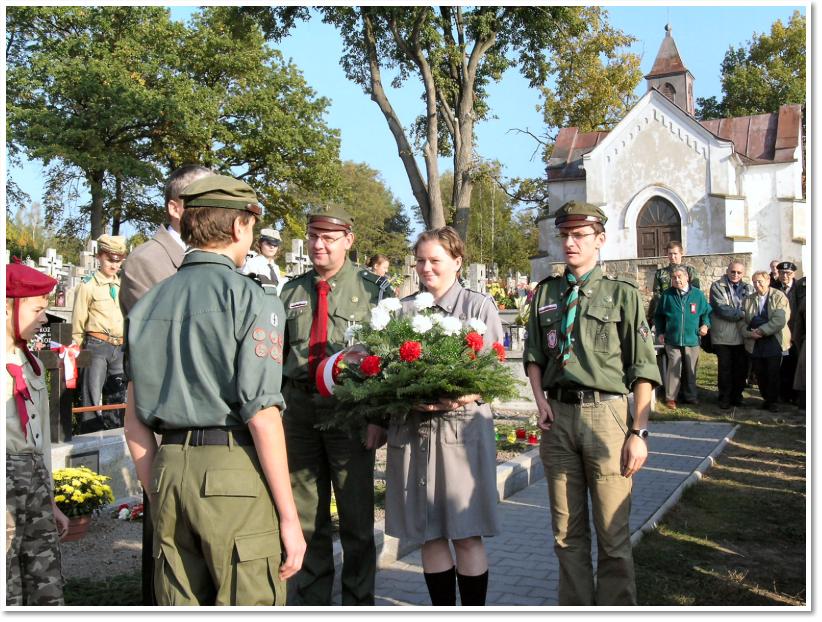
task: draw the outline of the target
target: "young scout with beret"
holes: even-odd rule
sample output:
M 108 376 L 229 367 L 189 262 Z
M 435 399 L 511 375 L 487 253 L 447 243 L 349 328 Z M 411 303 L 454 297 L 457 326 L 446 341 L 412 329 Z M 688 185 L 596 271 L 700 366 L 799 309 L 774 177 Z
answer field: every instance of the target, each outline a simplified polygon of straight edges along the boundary
M 91 364 L 83 371 L 82 392 L 82 405 L 87 406 L 101 405 L 103 387 L 108 376 L 123 375 L 123 354 L 122 350 L 124 321 L 119 302 L 120 281 L 118 273 L 127 251 L 125 237 L 103 234 L 97 238 L 99 270 L 92 275 L 88 275 L 77 289 L 72 314 L 72 341 L 91 353 Z M 79 414 L 82 433 L 121 426 L 121 422 L 116 420 L 113 414 L 96 411 Z
M 332 484 L 338 509 L 340 538 L 343 550 L 342 605 L 373 605 L 376 567 L 373 478 L 375 450 L 385 442 L 385 429 L 370 423 L 365 431 L 366 440 L 335 430 L 320 431 L 314 427 L 327 411 L 329 398 L 319 397 L 315 382 L 316 365 L 324 358 L 346 347 L 345 331 L 353 324 L 369 322 L 371 309 L 382 298 L 394 295 L 386 279 L 352 265 L 346 256 L 354 241 L 353 218 L 340 206 L 320 206 L 310 213 L 308 219 L 308 251 L 314 269 L 288 281 L 280 294 L 287 313 L 285 376 L 284 392 L 288 407 L 283 415 L 292 485 L 308 547 L 302 571 L 297 578 L 297 599 L 303 605 L 330 605 L 334 572 L 330 502 Z
M 540 282 L 531 305 L 524 361 L 539 413 L 538 425 L 544 431 L 539 449 L 547 478 L 556 553 L 560 563 L 559 605 L 636 605 L 636 592 L 629 525 L 632 476 L 641 469 L 647 457 L 647 429 L 653 387 L 661 383 L 651 338 L 637 286 L 606 274 L 597 266 L 598 252 L 605 242 L 606 215 L 594 205 L 572 201 L 559 208 L 555 220 L 567 264 L 563 276 L 552 276 Z M 596 588 L 592 568 L 588 504 L 589 491 L 598 545 Z M 634 392 L 635 413 L 629 413 L 627 393 Z
M 300 569 L 305 546 L 290 487 L 280 411 L 285 407 L 281 391 L 284 313 L 273 287 L 264 288 L 259 282 L 238 273 L 253 239 L 254 219 L 262 212 L 250 186 L 231 177 L 214 175 L 193 182 L 181 194 L 186 206 L 182 219 L 182 238 L 191 248 L 177 273 L 154 287 L 129 311 L 127 335 L 127 372 L 130 377 L 125 434 L 142 485 L 149 493 L 154 524 L 155 592 L 159 605 L 285 605 L 285 580 Z M 156 445 L 154 432 L 163 436 L 159 449 Z
M 26 344 L 46 321 L 45 311 L 48 306 L 48 295 L 57 284 L 56 280 L 22 264 L 15 263 L 6 265 L 6 490 L 6 531 L 7 605 L 59 606 L 64 604 L 60 552 L 58 541 L 68 530 L 68 520 L 54 502 L 52 476 L 48 395 L 42 368 Z

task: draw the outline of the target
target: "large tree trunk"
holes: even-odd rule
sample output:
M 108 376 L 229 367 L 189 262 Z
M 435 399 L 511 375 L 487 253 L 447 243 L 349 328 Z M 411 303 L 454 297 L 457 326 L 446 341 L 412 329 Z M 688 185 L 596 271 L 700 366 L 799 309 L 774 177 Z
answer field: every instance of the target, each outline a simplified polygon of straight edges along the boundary
M 91 200 L 91 239 L 96 239 L 105 232 L 104 227 L 103 215 L 104 211 L 104 194 L 103 183 L 105 171 L 88 171 L 86 177 L 90 188 Z
M 119 231 L 122 220 L 123 206 L 123 197 L 124 193 L 123 188 L 123 180 L 118 176 L 115 180 L 115 199 L 114 204 L 112 207 L 112 228 L 111 235 L 115 236 L 119 235 Z

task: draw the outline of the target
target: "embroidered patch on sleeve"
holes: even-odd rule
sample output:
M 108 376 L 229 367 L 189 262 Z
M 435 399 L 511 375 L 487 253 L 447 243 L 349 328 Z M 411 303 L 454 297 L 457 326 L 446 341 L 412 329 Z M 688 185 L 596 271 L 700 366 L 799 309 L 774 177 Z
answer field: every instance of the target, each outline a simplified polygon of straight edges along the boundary
M 550 330 L 547 335 L 547 343 L 550 350 L 556 348 L 558 340 L 557 337 L 557 330 Z
M 252 337 L 255 341 L 263 341 L 266 337 L 266 331 L 262 328 L 258 327 L 253 330 Z
M 255 353 L 258 357 L 262 358 L 268 356 L 268 346 L 264 343 L 258 343 L 255 348 Z
M 650 332 L 646 322 L 643 321 L 638 328 L 638 332 L 643 341 L 647 341 Z

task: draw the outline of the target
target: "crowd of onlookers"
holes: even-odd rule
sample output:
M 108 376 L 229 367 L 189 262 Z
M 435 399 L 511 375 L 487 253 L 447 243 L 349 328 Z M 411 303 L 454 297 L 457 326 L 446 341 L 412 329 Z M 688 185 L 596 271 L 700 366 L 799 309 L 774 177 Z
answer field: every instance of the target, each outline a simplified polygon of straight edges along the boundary
M 698 276 L 692 267 L 683 264 L 683 249 L 679 242 L 671 241 L 667 248 L 670 265 L 656 272 L 648 317 L 655 329 L 658 343 L 664 346 L 667 368 L 664 376 L 665 406 L 676 409 L 678 403 L 697 403 L 696 369 L 701 349 L 716 353 L 718 365 L 718 406 L 724 410 L 743 405 L 743 389 L 755 379 L 763 400 L 762 408 L 774 412 L 779 410 L 779 402 L 805 407 L 805 277 L 794 279 L 798 267 L 793 262 L 773 260 L 769 270 L 754 270 L 749 283 L 745 281 L 745 264 L 735 259 L 731 259 L 724 276 L 712 283 L 707 300 L 701 289 Z

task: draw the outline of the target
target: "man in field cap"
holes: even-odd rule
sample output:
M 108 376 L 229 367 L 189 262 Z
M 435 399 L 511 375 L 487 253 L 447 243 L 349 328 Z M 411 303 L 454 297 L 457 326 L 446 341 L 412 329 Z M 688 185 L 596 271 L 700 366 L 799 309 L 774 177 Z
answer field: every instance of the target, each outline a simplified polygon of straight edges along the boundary
M 6 264 L 6 372 L 5 393 L 6 413 L 6 527 L 7 605 L 29 605 L 52 606 L 63 605 L 63 580 L 58 539 L 68 531 L 68 520 L 55 503 L 53 491 L 48 394 L 42 367 L 26 345 L 45 322 L 49 294 L 57 284 L 56 280 L 34 269 L 19 263 Z
M 342 605 L 374 605 L 376 558 L 373 527 L 374 498 L 373 481 L 375 450 L 385 442 L 385 429 L 373 423 L 353 437 L 338 430 L 318 430 L 315 426 L 330 408 L 328 398 L 319 396 L 316 384 L 316 369 L 321 360 L 347 347 L 345 333 L 349 326 L 369 322 L 371 309 L 383 298 L 393 296 L 387 280 L 364 268 L 357 269 L 347 257 L 354 240 L 354 219 L 340 205 L 323 205 L 310 209 L 308 217 L 308 253 L 314 269 L 289 280 L 281 294 L 287 315 L 284 394 L 288 405 L 284 418 L 292 485 L 303 530 L 308 546 L 303 569 L 297 577 L 297 605 L 330 605 L 334 575 L 330 499 L 333 486 L 339 517 L 340 540 L 343 548 Z
M 554 219 L 566 261 L 564 273 L 540 281 L 532 301 L 523 360 L 538 409 L 538 426 L 544 431 L 539 445 L 549 491 L 555 549 L 560 564 L 559 605 L 633 605 L 637 603 L 629 525 L 632 476 L 642 468 L 647 456 L 648 421 L 652 388 L 661 383 L 649 328 L 636 284 L 603 273 L 597 262 L 600 249 L 606 243 L 606 215 L 598 206 L 572 200 L 559 208 Z M 590 493 L 598 545 L 596 588 L 592 566 L 588 507 Z M 634 413 L 629 411 L 627 396 L 634 392 Z
M 90 365 L 83 371 L 82 392 L 82 406 L 94 406 L 102 404 L 103 387 L 109 377 L 118 377 L 122 383 L 123 367 L 123 355 L 122 350 L 124 322 L 119 302 L 120 279 L 119 272 L 127 251 L 125 237 L 102 234 L 97 239 L 97 259 L 100 267 L 94 274 L 84 277 L 83 282 L 77 289 L 72 314 L 72 341 L 91 353 Z M 122 418 L 117 411 L 92 411 L 78 414 L 81 432 L 90 432 L 122 426 Z
M 787 355 L 782 357 L 780 369 L 780 402 L 795 404 L 797 395 L 793 387 L 793 381 L 798 361 L 798 348 L 793 338 L 796 331 L 796 323 L 799 316 L 799 307 L 801 302 L 805 297 L 805 280 L 795 280 L 795 274 L 798 266 L 792 261 L 781 261 L 777 266 L 779 277 L 779 284 L 778 289 L 783 292 L 788 299 L 790 310 L 790 316 L 787 326 L 791 334 L 791 345 Z
M 238 273 L 254 237 L 254 225 L 261 210 L 253 189 L 239 179 L 215 175 L 192 182 L 181 194 L 186 206 L 181 219 L 181 237 L 190 248 L 178 272 L 151 289 L 129 312 L 127 338 L 127 371 L 130 380 L 125 434 L 140 482 L 150 495 L 154 527 L 155 591 L 158 605 L 285 605 L 285 581 L 300 569 L 305 546 L 290 486 L 281 415 L 285 405 L 281 391 L 285 316 L 274 288 Z M 163 437 L 159 449 L 156 444 L 155 432 Z

